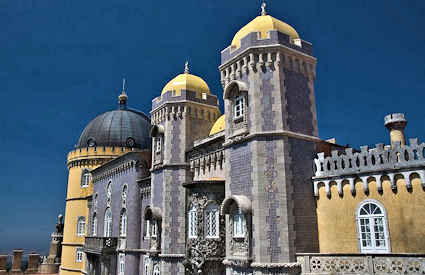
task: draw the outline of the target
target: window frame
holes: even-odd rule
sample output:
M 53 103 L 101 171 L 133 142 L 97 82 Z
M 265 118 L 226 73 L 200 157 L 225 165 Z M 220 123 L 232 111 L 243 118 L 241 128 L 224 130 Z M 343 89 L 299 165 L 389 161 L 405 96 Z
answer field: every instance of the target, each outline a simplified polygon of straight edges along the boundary
M 125 254 L 123 253 L 119 253 L 118 256 L 118 275 L 124 275 L 125 273 Z
M 79 263 L 79 262 L 83 262 L 84 258 L 84 253 L 82 248 L 81 247 L 77 247 L 79 248 L 76 248 L 76 256 L 75 261 Z
M 215 238 L 219 238 L 220 222 L 219 208 L 217 204 L 215 203 L 209 203 L 205 209 L 204 212 L 204 226 L 205 238 L 213 239 Z M 213 225 L 213 221 L 215 222 L 215 234 L 211 234 L 213 230 L 214 226 Z
M 150 224 L 150 220 L 148 219 L 146 220 L 145 221 L 145 228 L 144 235 L 145 239 L 150 239 L 151 235 Z
M 113 220 L 112 213 L 111 209 L 109 207 L 105 210 L 104 221 L 104 237 L 112 237 L 112 224 Z M 110 218 L 108 219 L 107 220 L 108 216 L 107 214 L 110 213 Z
M 232 237 L 235 238 L 245 238 L 247 230 L 246 225 L 246 218 L 243 212 L 239 209 L 232 215 L 233 228 L 232 231 Z M 234 218 L 238 218 L 237 220 Z
M 198 217 L 197 208 L 196 206 L 192 206 L 188 212 L 188 238 L 193 239 L 194 239 L 198 238 Z
M 245 107 L 246 96 L 242 94 L 239 94 L 235 96 L 233 100 L 233 120 L 243 120 L 244 116 L 245 116 L 246 106 Z M 238 114 L 239 111 L 239 116 Z
M 119 236 L 122 237 L 126 237 L 127 235 L 128 223 L 128 219 L 127 215 L 126 210 L 124 207 L 121 211 L 120 216 L 120 229 Z
M 378 201 L 372 199 L 368 199 L 361 202 L 358 206 L 355 213 L 358 244 L 358 248 L 360 253 L 390 253 L 391 251 L 390 235 L 388 223 L 388 218 L 385 207 Z M 380 234 L 375 232 L 375 223 L 377 218 L 380 218 L 382 221 L 382 232 L 384 236 L 383 241 L 385 242 L 385 246 L 382 248 L 376 247 L 376 241 L 380 239 L 376 239 L 376 234 Z M 377 206 L 374 210 L 375 212 L 377 208 L 381 210 L 381 214 L 360 214 L 361 211 L 367 204 L 371 204 Z M 369 233 L 370 237 L 371 246 L 363 246 L 363 241 L 368 239 L 362 238 L 362 234 L 368 234 Z M 363 232 L 362 227 L 368 226 L 369 232 Z M 367 220 L 368 225 L 362 224 L 362 220 Z
M 85 236 L 86 234 L 86 218 L 83 216 L 79 216 L 77 219 L 77 236 Z
M 98 223 L 97 214 L 95 213 L 93 214 L 92 223 L 91 232 L 92 236 L 97 236 L 97 231 Z
M 155 137 L 154 140 L 154 148 L 155 146 L 154 150 L 156 154 L 157 154 L 161 153 L 162 149 L 162 142 L 161 137 L 157 136 L 159 137 Z
M 91 180 L 91 175 L 90 170 L 89 170 L 85 168 L 85 169 L 82 170 L 81 180 L 80 187 L 83 188 L 88 188 L 89 186 L 89 184 Z

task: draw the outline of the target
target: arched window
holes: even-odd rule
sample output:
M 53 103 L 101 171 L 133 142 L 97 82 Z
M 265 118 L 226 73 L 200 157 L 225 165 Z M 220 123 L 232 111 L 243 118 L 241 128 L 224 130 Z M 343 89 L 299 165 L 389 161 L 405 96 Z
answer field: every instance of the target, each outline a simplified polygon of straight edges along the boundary
M 197 238 L 197 225 L 198 221 L 197 212 L 197 208 L 193 206 L 189 211 L 188 214 L 188 228 L 189 228 L 188 232 L 189 238 Z
M 246 220 L 244 214 L 239 210 L 233 214 L 233 237 L 236 238 L 243 238 L 245 237 L 246 227 Z
M 97 222 L 97 217 L 96 213 L 93 214 L 92 227 L 92 236 L 96 236 L 97 234 L 97 226 L 98 220 Z
M 89 186 L 89 184 L 91 177 L 90 171 L 87 169 L 83 169 L 82 171 L 81 184 L 80 184 L 82 188 L 85 188 Z
M 124 275 L 125 269 L 125 254 L 121 253 L 119 255 L 119 260 L 118 258 L 119 263 L 118 272 L 119 275 Z
M 158 264 L 155 264 L 153 270 L 153 275 L 160 275 L 160 269 Z
M 219 236 L 219 212 L 218 205 L 214 203 L 211 203 L 206 207 L 204 216 L 205 232 L 207 238 L 218 238 Z
M 127 228 L 127 217 L 126 210 L 124 209 L 122 209 L 120 216 L 120 235 L 121 237 L 125 237 L 126 236 Z
M 109 181 L 106 189 L 107 197 L 107 198 L 111 198 L 112 190 L 111 181 Z
M 149 270 L 150 262 L 149 257 L 146 257 L 145 255 L 144 260 L 144 274 L 142 275 L 147 275 L 149 274 Z
M 127 185 L 124 185 L 122 192 L 122 204 L 125 205 L 126 205 L 127 199 L 127 189 L 128 189 Z
M 110 208 L 107 208 L 105 212 L 104 223 L 104 237 L 111 237 L 112 235 L 112 214 Z
M 77 235 L 80 236 L 84 236 L 85 234 L 86 221 L 85 217 L 80 216 L 79 218 L 78 216 L 77 227 Z
M 93 206 L 94 204 L 94 209 L 96 212 L 98 205 L 98 194 L 95 194 L 94 199 Z
M 359 205 L 357 213 L 357 223 L 359 236 L 360 248 L 361 253 L 385 253 L 390 252 L 389 239 L 388 229 L 387 224 L 387 219 L 384 207 L 379 204 L 378 202 L 370 200 L 366 200 Z

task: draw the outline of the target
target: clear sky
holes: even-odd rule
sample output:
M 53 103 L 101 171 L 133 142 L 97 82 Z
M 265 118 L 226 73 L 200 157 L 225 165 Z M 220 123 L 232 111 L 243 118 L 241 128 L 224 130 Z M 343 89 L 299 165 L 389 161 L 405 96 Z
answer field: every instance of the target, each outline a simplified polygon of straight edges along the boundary
M 204 78 L 213 92 L 221 98 L 222 94 L 218 69 L 221 51 L 231 43 L 234 33 L 260 13 L 260 0 L 165 0 L 161 1 L 105 0 L 2 0 L 0 4 L 0 90 L 2 103 L 0 124 L 0 253 L 19 248 L 47 253 L 50 239 L 58 214 L 64 212 L 67 179 L 66 154 L 72 149 L 85 125 L 98 114 L 116 108 L 122 77 L 126 76 L 130 106 L 149 113 L 152 98 L 159 95 L 164 85 L 176 75 L 183 72 L 185 59 L 189 59 L 191 72 Z M 425 138 L 424 105 L 425 81 L 425 1 L 359 0 L 354 1 L 328 0 L 299 0 L 295 1 L 267 0 L 269 14 L 292 25 L 303 39 L 313 43 L 314 55 L 318 58 L 316 88 L 316 95 L 320 138 L 336 137 L 338 143 L 357 147 L 364 144 L 387 143 L 389 138 L 383 123 L 383 116 L 392 112 L 404 112 L 408 118 L 407 137 L 418 137 L 422 142 Z

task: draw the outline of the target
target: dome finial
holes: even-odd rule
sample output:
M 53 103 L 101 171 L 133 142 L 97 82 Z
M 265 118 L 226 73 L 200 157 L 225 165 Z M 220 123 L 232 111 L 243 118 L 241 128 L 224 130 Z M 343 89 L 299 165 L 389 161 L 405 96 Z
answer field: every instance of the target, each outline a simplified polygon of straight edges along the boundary
M 128 96 L 127 95 L 125 91 L 125 78 L 123 78 L 122 88 L 122 92 L 119 96 L 119 109 L 126 109 L 127 107 Z
M 189 74 L 189 64 L 187 60 L 185 63 L 185 68 L 184 72 L 185 74 Z
M 266 8 L 266 3 L 263 1 L 261 5 L 261 15 L 263 16 L 267 15 Z

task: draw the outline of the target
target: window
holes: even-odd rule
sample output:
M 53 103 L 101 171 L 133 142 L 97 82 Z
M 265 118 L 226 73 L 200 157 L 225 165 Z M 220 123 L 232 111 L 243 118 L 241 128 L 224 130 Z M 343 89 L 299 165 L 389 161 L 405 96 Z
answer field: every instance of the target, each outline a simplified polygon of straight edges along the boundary
M 112 189 L 111 185 L 111 181 L 110 181 L 107 186 L 107 191 L 106 189 L 107 194 L 107 198 L 111 198 L 112 191 L 111 187 Z
M 149 262 L 149 258 L 145 256 L 144 259 L 144 275 L 148 275 L 149 273 L 149 266 L 150 266 Z
M 94 209 L 97 210 L 98 204 L 98 194 L 95 194 L 94 199 L 94 204 L 93 202 L 94 206 Z
M 84 236 L 85 234 L 85 230 L 86 222 L 85 217 L 78 217 L 77 226 L 77 235 L 80 236 Z
M 105 212 L 104 223 L 104 237 L 111 237 L 112 235 L 112 214 L 110 208 L 107 208 Z
M 150 220 L 146 220 L 145 223 L 145 233 L 144 231 L 145 237 L 146 239 L 150 238 Z
M 155 139 L 155 151 L 156 153 L 160 153 L 161 151 L 161 138 L 157 137 Z
M 206 209 L 204 214 L 205 228 L 206 237 L 209 238 L 218 238 L 219 236 L 219 212 L 217 204 L 209 204 Z
M 97 234 L 97 217 L 96 213 L 94 213 L 92 223 L 92 236 L 96 236 Z
M 89 186 L 89 184 L 91 177 L 90 171 L 86 169 L 85 168 L 82 172 L 81 185 L 82 188 L 85 188 Z
M 360 247 L 360 251 L 364 253 L 366 252 L 379 253 L 385 253 L 389 252 L 389 238 L 387 226 L 387 220 L 385 212 L 385 209 L 376 202 L 368 200 L 361 204 L 358 210 L 357 217 L 357 221 L 359 237 Z
M 121 212 L 120 219 L 120 235 L 121 237 L 125 237 L 126 236 L 127 228 L 127 218 L 126 211 L 124 208 Z
M 77 248 L 76 251 L 76 262 L 82 262 L 83 260 L 83 252 L 82 248 Z
M 159 266 L 158 264 L 155 264 L 153 270 L 153 275 L 160 275 L 160 271 Z
M 189 238 L 197 238 L 197 224 L 198 220 L 197 215 L 197 211 L 196 207 L 192 207 L 188 213 L 188 216 Z
M 244 114 L 244 97 L 242 96 L 238 96 L 235 98 L 234 105 L 234 119 L 242 118 Z
M 239 210 L 239 211 L 234 214 L 233 217 L 233 237 L 238 238 L 244 238 L 245 236 L 246 222 L 244 214 Z
M 121 253 L 119 254 L 119 258 L 118 262 L 119 260 L 118 273 L 120 275 L 124 275 L 125 269 L 125 254 Z
M 128 189 L 127 185 L 124 185 L 122 192 L 122 204 L 125 205 L 127 200 L 127 189 Z
M 158 221 L 154 220 L 152 222 L 152 232 L 151 236 L 153 237 L 157 237 L 157 222 Z

